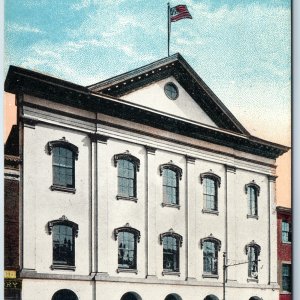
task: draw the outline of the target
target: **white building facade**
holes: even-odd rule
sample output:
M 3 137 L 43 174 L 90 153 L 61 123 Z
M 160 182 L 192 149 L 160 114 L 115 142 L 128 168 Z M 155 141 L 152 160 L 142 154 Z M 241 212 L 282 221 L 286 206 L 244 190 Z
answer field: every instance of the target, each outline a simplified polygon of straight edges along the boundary
M 20 176 L 20 277 L 22 281 L 22 299 L 139 300 L 161 300 L 224 299 L 223 270 L 223 255 L 225 251 L 225 299 L 278 299 L 275 182 L 275 159 L 289 148 L 252 137 L 233 116 L 180 55 L 177 54 L 141 68 L 88 87 L 84 87 L 21 68 L 11 66 L 6 81 L 6 91 L 16 94 L 21 165 Z

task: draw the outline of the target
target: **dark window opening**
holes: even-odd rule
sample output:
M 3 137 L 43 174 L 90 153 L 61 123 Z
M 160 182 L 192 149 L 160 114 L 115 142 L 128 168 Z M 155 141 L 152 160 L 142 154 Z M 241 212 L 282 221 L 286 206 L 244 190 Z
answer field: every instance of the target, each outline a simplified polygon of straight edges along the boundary
M 130 197 L 136 197 L 136 169 L 135 164 L 127 160 L 119 159 L 118 162 L 118 194 L 119 196 Z
M 166 236 L 164 237 L 163 238 L 163 267 L 164 271 L 168 271 L 179 272 L 179 241 L 175 238 L 171 236 Z
M 178 184 L 179 186 L 178 176 L 176 172 L 170 169 L 166 168 L 164 169 L 163 170 L 163 202 L 167 204 L 175 204 L 173 205 L 179 204 L 178 198 Z
M 132 233 L 124 231 L 125 232 L 120 232 L 118 235 L 118 268 L 123 269 L 136 269 L 137 265 L 136 264 L 136 244 L 137 244 L 135 235 Z

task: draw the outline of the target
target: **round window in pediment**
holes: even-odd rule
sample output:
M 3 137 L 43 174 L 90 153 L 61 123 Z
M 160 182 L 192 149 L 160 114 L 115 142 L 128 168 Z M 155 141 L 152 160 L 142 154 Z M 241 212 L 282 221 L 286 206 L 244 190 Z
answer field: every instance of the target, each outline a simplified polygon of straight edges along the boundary
M 177 98 L 179 94 L 179 92 L 177 87 L 174 83 L 170 82 L 167 82 L 169 83 L 165 84 L 164 89 L 166 95 L 169 99 L 173 100 L 177 99 Z

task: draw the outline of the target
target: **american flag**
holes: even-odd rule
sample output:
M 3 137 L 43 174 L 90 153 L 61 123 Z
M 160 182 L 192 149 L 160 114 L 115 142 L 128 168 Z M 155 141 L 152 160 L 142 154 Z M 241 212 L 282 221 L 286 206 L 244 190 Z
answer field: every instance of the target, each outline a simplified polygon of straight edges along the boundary
M 171 22 L 175 22 L 182 19 L 187 18 L 192 19 L 192 17 L 187 8 L 186 5 L 177 5 L 177 6 L 170 8 L 170 20 Z

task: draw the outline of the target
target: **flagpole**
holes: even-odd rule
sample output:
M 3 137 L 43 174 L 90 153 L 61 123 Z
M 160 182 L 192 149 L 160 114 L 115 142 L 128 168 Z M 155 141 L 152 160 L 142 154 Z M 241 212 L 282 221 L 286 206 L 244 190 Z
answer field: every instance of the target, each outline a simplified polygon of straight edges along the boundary
M 168 1 L 168 58 L 170 55 L 170 32 L 171 28 L 169 27 L 171 27 L 170 20 L 170 4 Z

